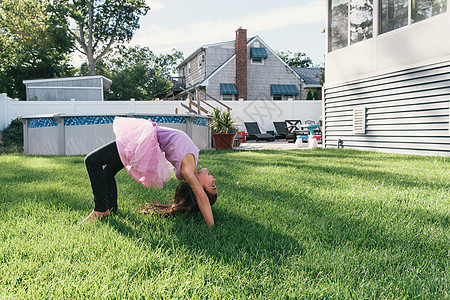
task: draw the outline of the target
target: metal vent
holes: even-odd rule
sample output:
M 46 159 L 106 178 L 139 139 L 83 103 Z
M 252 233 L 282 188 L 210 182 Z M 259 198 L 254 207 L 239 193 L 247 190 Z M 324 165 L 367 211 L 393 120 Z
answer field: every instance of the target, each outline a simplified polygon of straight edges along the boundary
M 366 107 L 359 107 L 353 109 L 353 133 L 356 134 L 365 134 L 366 124 Z

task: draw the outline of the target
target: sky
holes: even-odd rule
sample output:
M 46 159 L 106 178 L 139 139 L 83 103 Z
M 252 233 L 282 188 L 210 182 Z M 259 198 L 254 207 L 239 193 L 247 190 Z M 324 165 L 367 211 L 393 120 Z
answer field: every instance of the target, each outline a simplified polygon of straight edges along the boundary
M 130 45 L 148 46 L 155 54 L 170 53 L 173 48 L 183 52 L 185 58 L 198 48 L 204 45 L 234 40 L 236 30 L 241 26 L 246 29 L 248 38 L 258 35 L 273 51 L 284 51 L 289 50 L 294 53 L 301 52 L 310 57 L 315 65 L 323 65 L 324 60 L 325 36 L 322 32 L 325 27 L 326 4 L 325 0 L 221 0 L 192 0 L 188 1 L 178 0 L 146 0 L 148 5 L 151 9 L 146 16 L 140 18 L 140 28 L 135 33 Z

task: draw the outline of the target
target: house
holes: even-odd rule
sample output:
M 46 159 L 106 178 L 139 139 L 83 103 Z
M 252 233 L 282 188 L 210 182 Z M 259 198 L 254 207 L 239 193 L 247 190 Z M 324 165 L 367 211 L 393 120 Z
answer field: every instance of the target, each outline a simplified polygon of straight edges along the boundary
M 88 76 L 68 77 L 44 79 L 23 80 L 24 85 L 25 83 L 26 89 L 27 101 L 68 101 L 72 100 L 79 101 L 104 101 L 104 96 L 103 91 L 108 91 L 112 83 L 111 80 L 103 76 L 96 75 L 94 76 Z
M 323 82 L 322 84 L 323 78 L 322 80 L 323 74 L 323 68 L 304 68 L 294 67 L 292 68 L 302 79 L 301 91 L 302 95 L 301 99 L 307 99 L 308 101 L 308 96 L 307 96 L 310 91 L 313 96 L 316 94 L 317 96 L 317 100 L 322 100 L 322 90 Z
M 328 8 L 326 33 L 327 39 L 327 48 L 325 60 L 324 111 L 324 146 L 413 154 L 450 156 L 450 144 L 449 106 L 450 98 L 450 17 L 447 0 L 427 1 L 388 1 L 384 0 L 366 1 L 327 1 Z
M 315 76 L 323 71 L 315 68 L 309 72 L 288 66 L 258 35 L 247 39 L 247 30 L 240 27 L 236 32 L 236 40 L 201 46 L 177 66 L 178 76 L 173 88 L 164 95 L 159 96 L 165 99 L 174 100 L 184 100 L 188 98 L 192 99 L 229 101 L 242 99 L 247 100 L 305 100 L 309 89 L 318 91 L 317 95 L 321 94 L 320 76 Z M 302 76 L 310 76 L 305 80 Z

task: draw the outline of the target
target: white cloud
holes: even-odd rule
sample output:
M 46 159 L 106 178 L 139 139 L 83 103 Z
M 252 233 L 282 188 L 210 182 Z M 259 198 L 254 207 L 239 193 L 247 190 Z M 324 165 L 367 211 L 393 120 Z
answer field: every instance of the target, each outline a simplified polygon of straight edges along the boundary
M 146 0 L 147 5 L 150 7 L 152 12 L 158 11 L 164 8 L 165 7 L 164 4 L 158 1 L 150 0 Z
M 136 33 L 132 43 L 150 47 L 152 50 L 161 49 L 179 48 L 180 44 L 193 43 L 199 46 L 204 44 L 232 40 L 234 37 L 234 32 L 240 25 L 247 29 L 250 33 L 254 33 L 258 34 L 263 31 L 278 29 L 289 26 L 315 23 L 325 20 L 326 8 L 325 1 L 321 0 L 315 0 L 303 6 L 286 7 L 260 13 L 252 14 L 242 18 L 231 20 L 227 19 L 221 20 L 211 20 L 188 24 L 181 27 L 171 29 L 157 25 L 151 25 L 141 29 Z M 157 1 L 150 1 L 154 3 Z

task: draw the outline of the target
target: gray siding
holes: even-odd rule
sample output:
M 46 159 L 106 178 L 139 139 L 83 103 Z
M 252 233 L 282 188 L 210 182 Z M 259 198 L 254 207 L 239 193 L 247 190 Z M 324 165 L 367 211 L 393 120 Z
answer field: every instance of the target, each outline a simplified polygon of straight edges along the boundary
M 61 86 L 54 89 L 37 89 L 30 87 L 27 90 L 27 95 L 28 101 L 68 101 L 72 99 L 79 101 L 99 101 L 103 100 L 103 91 L 101 88 L 89 90 L 83 89 L 73 89 L 69 88 L 61 89 Z
M 213 76 L 209 79 L 209 83 L 206 88 L 206 92 L 210 95 L 214 97 L 219 100 L 221 99 L 220 90 L 220 83 L 236 83 L 236 77 L 235 75 L 236 71 L 236 60 L 234 57 L 228 64 L 224 65 L 222 69 L 221 69 Z
M 87 78 L 79 77 L 70 77 L 68 78 L 29 81 L 25 83 L 26 87 L 27 99 L 29 101 L 68 101 L 72 99 L 83 101 L 99 101 L 103 100 L 103 92 L 102 77 L 85 77 Z
M 185 64 L 184 69 L 185 69 L 184 73 L 185 75 L 186 85 L 187 87 L 192 86 L 198 83 L 204 79 L 205 78 L 206 70 L 206 58 L 202 65 L 202 66 L 199 67 L 199 55 L 205 55 L 205 51 L 201 51 Z M 190 71 L 189 73 L 188 66 L 190 63 Z
M 270 49 L 266 49 L 268 56 L 263 65 L 256 65 L 251 63 L 250 49 L 254 44 L 249 44 L 247 50 L 247 82 L 248 100 L 268 100 L 272 98 L 270 88 L 270 84 L 289 84 L 296 85 L 300 92 L 300 79 L 289 69 L 285 65 Z M 236 83 L 236 60 L 234 57 L 213 76 L 209 80 L 207 91 L 208 94 L 219 99 L 221 98 L 220 91 L 220 83 Z M 295 96 L 294 100 L 300 99 L 301 95 Z M 213 59 L 208 57 L 208 66 Z M 262 42 L 259 47 L 263 47 Z M 207 52 L 208 52 L 212 49 L 208 48 Z M 216 64 L 219 63 L 217 59 Z M 232 52 L 226 54 L 228 55 Z
M 450 156 L 450 138 L 449 119 L 450 111 L 449 107 L 450 99 L 450 61 L 393 72 L 348 83 L 324 88 L 325 101 L 324 106 L 325 119 L 324 130 L 326 147 L 337 147 L 337 140 L 342 139 L 344 148 L 413 154 Z M 353 133 L 353 108 L 366 107 L 365 133 L 359 134 Z
M 206 52 L 206 77 L 210 75 L 225 62 L 235 54 L 235 50 L 234 41 L 232 42 L 215 46 L 211 46 L 207 48 Z
M 285 65 L 271 50 L 266 48 L 268 58 L 264 60 L 264 65 L 256 65 L 251 63 L 250 53 L 250 49 L 254 44 L 250 44 L 247 49 L 248 65 L 248 100 L 265 100 L 272 99 L 270 88 L 270 84 L 283 84 L 296 85 L 300 92 L 300 79 L 289 69 Z M 301 99 L 299 95 L 292 98 L 295 100 Z M 263 44 L 259 43 L 261 48 L 265 48 Z

